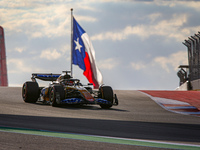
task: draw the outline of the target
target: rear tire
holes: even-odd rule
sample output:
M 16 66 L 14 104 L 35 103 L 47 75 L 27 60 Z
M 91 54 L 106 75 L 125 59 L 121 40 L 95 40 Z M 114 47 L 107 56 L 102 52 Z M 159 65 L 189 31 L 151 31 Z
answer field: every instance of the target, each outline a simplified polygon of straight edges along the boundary
M 103 104 L 99 105 L 102 107 L 100 108 L 107 109 L 108 109 L 112 107 L 113 101 L 113 91 L 111 87 L 109 86 L 104 86 L 100 88 L 100 94 L 101 98 L 106 100 L 110 102 L 112 104 Z
M 49 98 L 50 102 L 50 106 L 51 104 L 54 108 L 55 107 L 59 106 L 59 102 L 56 101 L 56 99 L 57 95 L 55 94 L 59 93 L 60 97 L 60 100 L 63 100 L 65 98 L 65 94 L 64 89 L 61 85 L 54 85 L 54 86 L 50 88 Z
M 25 82 L 23 85 L 22 90 L 22 97 L 25 102 L 32 103 L 36 103 L 37 99 L 38 100 L 40 93 L 39 87 L 37 82 L 27 81 L 29 82 Z

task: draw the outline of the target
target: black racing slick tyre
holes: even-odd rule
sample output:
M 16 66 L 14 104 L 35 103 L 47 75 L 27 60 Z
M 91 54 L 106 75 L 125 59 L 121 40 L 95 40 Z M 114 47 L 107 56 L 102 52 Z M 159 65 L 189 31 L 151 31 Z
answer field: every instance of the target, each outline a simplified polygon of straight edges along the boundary
M 112 104 L 103 104 L 99 105 L 102 107 L 100 108 L 107 109 L 108 109 L 112 107 L 113 101 L 113 91 L 111 87 L 109 86 L 104 86 L 100 88 L 100 92 L 101 98 L 102 98 L 110 102 Z
M 60 85 L 54 85 L 54 86 L 50 88 L 49 96 L 50 100 L 50 106 L 51 104 L 54 108 L 55 107 L 59 106 L 60 102 L 61 99 L 62 101 L 65 97 L 65 95 L 64 88 Z
M 23 85 L 22 90 L 22 97 L 25 102 L 30 103 L 36 103 L 37 99 L 38 100 L 40 93 L 39 87 L 37 82 L 27 81 L 29 82 L 25 82 Z

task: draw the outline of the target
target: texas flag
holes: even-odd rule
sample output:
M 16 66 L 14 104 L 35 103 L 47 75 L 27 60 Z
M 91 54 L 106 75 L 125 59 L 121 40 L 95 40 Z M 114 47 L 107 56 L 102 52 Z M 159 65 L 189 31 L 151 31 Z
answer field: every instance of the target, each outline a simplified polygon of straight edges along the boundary
M 91 42 L 88 35 L 83 29 L 77 22 L 73 16 L 73 42 L 72 59 L 72 63 L 79 66 L 84 72 L 83 73 L 91 84 L 92 82 L 95 89 L 99 88 L 99 87 L 103 82 L 103 80 L 102 75 L 97 66 L 95 60 L 95 52 Z

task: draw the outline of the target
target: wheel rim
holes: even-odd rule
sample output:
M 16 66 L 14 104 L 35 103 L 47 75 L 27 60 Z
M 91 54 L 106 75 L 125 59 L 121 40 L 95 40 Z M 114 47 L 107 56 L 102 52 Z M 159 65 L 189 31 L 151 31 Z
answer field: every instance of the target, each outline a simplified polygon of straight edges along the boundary
M 54 90 L 52 88 L 50 95 L 50 103 L 52 103 L 54 99 L 55 93 L 54 95 Z

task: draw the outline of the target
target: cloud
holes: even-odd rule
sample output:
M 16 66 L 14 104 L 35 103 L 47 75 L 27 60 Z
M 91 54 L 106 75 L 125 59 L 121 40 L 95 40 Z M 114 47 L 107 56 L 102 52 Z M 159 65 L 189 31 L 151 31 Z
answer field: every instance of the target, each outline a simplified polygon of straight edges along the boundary
M 155 20 L 156 20 L 161 17 L 162 17 L 162 14 L 160 13 L 153 13 L 147 16 L 151 21 L 151 23 L 155 22 Z
M 81 21 L 92 22 L 96 22 L 97 20 L 98 19 L 93 17 L 87 16 L 82 16 L 76 15 L 75 19 L 76 17 L 76 20 L 80 22 Z
M 8 29 L 10 32 L 23 32 L 30 37 L 34 38 L 43 37 L 52 37 L 64 36 L 70 34 L 70 26 L 71 22 L 70 15 L 70 9 L 73 4 L 67 5 L 60 5 L 64 2 L 61 0 L 59 1 L 51 0 L 47 2 L 45 1 L 33 0 L 27 1 L 23 0 L 11 1 L 6 1 L 4 0 L 0 2 L 2 7 L 0 10 L 0 21 L 2 22 L 2 26 L 5 26 L 7 31 Z M 105 40 L 110 39 L 114 41 L 119 40 L 123 40 L 127 39 L 131 35 L 136 35 L 143 39 L 150 37 L 152 35 L 158 35 L 165 36 L 168 38 L 174 38 L 178 40 L 182 39 L 190 34 L 193 29 L 189 29 L 181 28 L 187 20 L 187 13 L 179 15 L 175 14 L 171 19 L 167 20 L 162 20 L 159 22 L 154 22 L 163 15 L 160 13 L 153 13 L 147 16 L 152 21 L 147 24 L 140 24 L 133 26 L 127 26 L 123 29 L 119 29 L 116 31 L 110 31 L 102 33 L 95 35 L 90 39 L 95 40 Z M 190 7 L 197 7 L 200 3 L 194 2 L 187 2 L 179 2 L 175 1 L 163 2 L 155 1 L 155 4 L 160 5 L 181 5 L 185 4 L 185 6 Z M 92 9 L 87 5 L 97 1 L 90 0 L 92 1 L 84 1 L 77 4 L 77 8 L 93 11 L 96 9 Z M 98 18 L 82 15 L 76 15 L 77 20 L 79 21 L 94 22 L 98 21 Z M 130 1 L 109 0 L 109 2 L 127 3 L 127 5 Z M 98 3 L 106 3 L 108 2 L 103 0 Z M 65 2 L 65 4 L 73 2 L 70 0 Z M 7 8 L 14 8 L 12 9 L 5 9 Z
M 98 67 L 101 69 L 105 69 L 109 70 L 114 68 L 119 64 L 119 60 L 118 62 L 115 58 L 109 58 L 105 60 L 101 60 L 101 62 L 98 62 Z
M 8 8 L 20 9 L 21 8 L 30 8 L 43 7 L 43 8 L 50 5 L 59 4 L 63 4 L 63 2 L 65 3 L 72 2 L 72 0 L 47 0 L 49 1 L 43 0 L 17 0 L 14 1 L 10 0 L 1 0 L 0 2 L 0 6 Z
M 155 35 L 160 36 L 164 36 L 167 38 L 173 38 L 177 40 L 178 41 L 183 41 L 186 36 L 187 38 L 188 33 L 192 33 L 190 32 L 194 30 L 191 28 L 184 28 L 183 26 L 187 21 L 188 15 L 186 14 L 173 14 L 172 18 L 168 20 L 162 20 L 158 22 L 155 22 L 156 19 L 162 15 L 158 13 L 154 13 L 148 16 L 151 20 L 154 23 L 146 24 L 141 24 L 134 26 L 128 26 L 121 30 L 119 30 L 114 32 L 108 31 L 110 32 L 102 33 L 98 34 L 91 37 L 92 40 L 111 40 L 115 41 L 120 40 L 124 40 L 128 38 L 132 35 L 135 35 L 139 37 L 144 40 L 145 39 L 151 36 Z
M 170 73 L 170 71 L 177 71 L 178 66 L 181 65 L 187 65 L 188 63 L 187 52 L 185 51 L 179 51 L 175 53 L 173 53 L 170 55 L 166 57 L 162 56 L 154 57 L 156 58 L 152 59 L 150 63 L 142 62 L 131 62 L 131 65 L 132 69 L 137 70 L 142 70 L 147 68 L 151 68 L 153 67 L 155 68 L 159 66 L 165 71 L 168 73 Z
M 200 3 L 199 1 L 193 0 L 187 1 L 189 0 L 170 0 L 166 1 L 160 0 L 154 0 L 154 4 L 159 5 L 157 6 L 162 6 L 177 7 L 181 7 L 183 6 L 189 8 L 193 8 L 197 11 L 199 11 Z
M 140 70 L 146 68 L 147 65 L 144 64 L 144 62 L 136 62 L 138 63 L 133 62 L 132 61 L 131 66 L 134 70 Z
M 15 50 L 16 51 L 20 53 L 23 53 L 21 52 L 25 51 L 27 50 L 23 47 L 16 47 Z
M 50 60 L 54 60 L 60 58 L 62 56 L 61 53 L 59 53 L 56 49 L 52 50 L 48 50 L 50 49 L 46 50 L 45 50 L 41 52 L 40 58 L 42 58 Z
M 176 0 L 170 0 L 166 1 L 160 0 L 154 0 L 154 3 L 159 6 L 166 6 L 173 7 L 177 5 L 178 1 Z M 182 1 L 183 0 L 181 0 L 181 1 Z
M 24 59 L 12 58 L 14 59 L 8 59 L 7 62 L 8 68 L 11 68 L 9 69 L 8 70 L 8 74 L 16 74 L 29 73 L 33 71 L 33 70 L 36 71 L 40 72 L 41 70 L 41 69 L 31 66 L 33 65 L 28 64 L 26 60 Z
M 55 38 L 57 37 L 69 35 L 71 32 L 71 22 L 70 5 L 66 5 L 60 4 L 54 1 L 49 2 L 45 3 L 46 2 L 40 2 L 36 3 L 37 1 L 26 2 L 26 1 L 16 3 L 11 1 L 7 2 L 6 3 L 5 1 L 0 3 L 4 4 L 3 8 L 0 7 L 0 18 L 1 24 L 6 30 L 8 34 L 19 33 L 24 33 L 30 38 L 39 38 L 44 37 Z M 93 22 L 97 21 L 97 18 L 89 16 L 81 15 L 77 15 L 76 18 L 80 21 Z M 53 3 L 49 6 L 48 3 Z M 30 6 L 35 6 L 33 7 L 28 7 Z
M 181 65 L 187 65 L 188 63 L 187 52 L 185 51 L 180 51 L 172 54 L 168 57 L 158 57 L 154 58 L 153 63 L 154 63 L 161 66 L 163 69 L 164 70 L 169 73 L 171 69 L 169 68 L 173 68 L 174 71 L 176 71 L 178 66 Z

